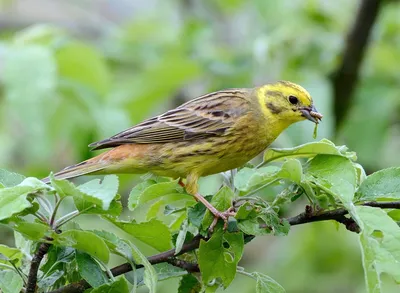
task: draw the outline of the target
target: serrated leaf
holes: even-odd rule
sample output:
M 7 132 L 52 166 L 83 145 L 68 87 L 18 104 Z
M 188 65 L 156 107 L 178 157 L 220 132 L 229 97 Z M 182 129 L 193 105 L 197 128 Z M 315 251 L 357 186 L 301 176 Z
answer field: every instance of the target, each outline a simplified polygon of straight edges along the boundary
M 117 194 L 118 190 L 118 177 L 115 175 L 106 175 L 103 180 L 97 179 L 92 180 L 84 184 L 78 186 L 78 189 L 85 194 L 89 195 L 102 201 L 102 210 L 109 210 L 110 204 Z
M 4 169 L 0 169 L 0 184 L 4 186 L 5 187 L 12 187 L 17 185 L 21 183 L 25 178 L 26 177 L 20 174 L 8 171 Z
M 98 208 L 107 211 L 111 208 L 112 215 L 119 213 L 119 207 L 118 203 L 114 203 L 110 206 L 113 200 L 117 195 L 118 187 L 118 178 L 114 175 L 106 175 L 101 183 L 99 179 L 95 179 L 77 187 L 74 184 L 67 180 L 57 179 L 50 176 L 52 185 L 60 196 L 61 197 L 72 196 L 76 207 L 80 211 L 95 213 L 94 209 Z M 93 206 L 93 210 L 87 211 L 88 207 L 90 207 Z
M 172 246 L 171 239 L 172 241 L 172 236 L 170 231 L 168 227 L 163 223 L 157 219 L 153 219 L 147 222 L 138 223 L 135 221 L 129 222 L 123 221 L 119 221 L 108 218 L 115 225 L 129 234 L 141 241 L 151 246 L 160 251 L 164 251 L 170 249 Z
M 1 292 L 6 293 L 19 293 L 23 287 L 23 281 L 22 279 L 15 271 L 11 270 L 0 270 L 0 286 Z
M 217 230 L 207 242 L 201 240 L 199 249 L 198 258 L 199 267 L 202 274 L 202 280 L 205 285 L 216 278 L 220 278 L 224 287 L 228 287 L 235 277 L 236 273 L 237 265 L 242 256 L 244 244 L 243 235 L 242 233 L 223 233 L 222 230 Z
M 243 191 L 249 191 L 252 187 L 266 184 L 275 180 L 278 172 L 279 168 L 275 166 L 269 166 L 261 168 L 248 168 L 246 167 L 241 169 L 236 175 L 234 179 L 234 184 L 237 189 Z
M 347 152 L 347 147 L 343 146 L 336 146 L 330 141 L 326 139 L 322 139 L 321 141 L 317 142 L 312 142 L 291 148 L 283 148 L 279 149 L 275 148 L 268 149 L 264 154 L 264 159 L 263 164 L 266 164 L 272 161 L 290 157 L 293 158 L 299 158 L 306 157 L 311 158 L 317 155 L 323 155 L 321 154 L 330 155 L 343 156 L 348 158 L 352 160 L 356 160 L 356 156 L 354 152 Z
M 88 254 L 77 250 L 75 254 L 76 256 L 76 260 L 78 268 L 78 271 L 83 278 L 94 288 L 98 287 L 107 282 L 108 279 L 99 264 Z
M 154 184 L 156 184 L 156 181 L 151 179 L 150 179 L 147 180 L 142 182 L 136 185 L 131 191 L 128 198 L 128 208 L 132 211 L 135 209 L 139 201 L 140 196 L 144 190 Z
M 53 243 L 58 246 L 71 247 L 83 251 L 100 260 L 107 263 L 109 259 L 109 250 L 106 244 L 103 239 L 92 232 L 72 229 L 58 234 L 54 233 L 53 237 L 54 239 Z
M 249 235 L 262 236 L 268 234 L 272 232 L 277 236 L 287 235 L 290 229 L 289 223 L 284 219 L 280 219 L 276 212 L 272 211 L 258 213 L 253 216 L 245 218 L 244 220 L 239 221 L 238 226 L 240 230 L 244 233 Z
M 21 212 L 25 209 L 30 207 L 31 203 L 27 199 L 28 194 L 35 192 L 35 188 L 28 186 L 17 186 L 13 187 L 4 188 L 0 189 L 0 220 L 7 219 L 13 215 Z
M 257 272 L 254 272 L 250 274 L 255 278 L 256 278 L 256 293 L 284 293 L 286 292 L 284 288 L 278 283 L 275 280 L 268 276 Z
M 220 211 L 224 211 L 228 209 L 232 206 L 232 202 L 234 197 L 234 194 L 232 190 L 226 186 L 224 186 L 213 196 L 211 202 L 210 202 L 216 209 Z M 213 222 L 214 216 L 209 210 L 207 210 L 202 223 L 202 227 L 205 229 L 209 229 L 208 228 L 211 224 Z
M 400 281 L 400 227 L 382 209 L 364 206 L 357 206 L 356 211 L 359 218 L 362 223 L 363 229 L 360 235 L 360 242 L 362 250 L 363 261 L 363 265 L 365 273 L 368 292 L 380 292 L 381 288 L 381 274 L 385 273 L 393 277 L 398 284 Z
M 319 187 L 323 188 L 346 206 L 352 205 L 356 184 L 356 172 L 352 163 L 348 158 L 344 157 L 328 155 L 316 155 L 310 162 L 306 170 L 307 180 L 316 183 Z
M 298 184 L 301 184 L 303 176 L 303 171 L 301 163 L 298 160 L 294 159 L 287 159 L 289 160 L 285 161 L 276 176 L 279 178 L 283 179 L 287 179 Z
M 8 262 L 13 264 L 17 267 L 19 267 L 21 265 L 21 261 L 23 256 L 23 254 L 19 249 L 6 246 L 7 245 L 0 244 L 0 263 L 6 263 Z
M 184 276 L 181 279 L 179 284 L 178 293 L 197 293 L 201 292 L 201 288 L 202 288 L 201 284 L 196 277 L 195 278 L 192 274 L 188 274 Z
M 43 239 L 43 237 L 47 234 L 51 232 L 51 230 L 49 226 L 43 223 L 20 221 L 22 222 L 16 222 L 18 223 L 14 226 L 14 230 L 18 232 L 23 235 L 24 235 L 24 237 L 30 240 L 37 241 Z
M 357 192 L 357 198 L 360 200 L 369 200 L 373 201 L 382 200 L 396 200 L 400 199 L 400 167 L 394 167 L 378 171 L 368 176 L 362 183 L 359 188 Z
M 69 263 L 73 261 L 75 257 L 75 249 L 74 249 L 70 247 L 61 247 L 53 245 L 49 248 L 48 254 L 47 252 L 46 257 L 47 255 L 46 261 L 41 267 L 41 271 L 43 271 L 46 275 L 53 272 L 58 268 L 61 270 L 64 268 L 63 265 Z
M 52 286 L 63 276 L 64 276 L 65 272 L 60 270 L 56 270 L 53 272 L 48 276 L 44 278 L 40 279 L 40 280 L 37 285 L 40 288 L 46 289 Z
M 178 194 L 183 193 L 183 189 L 178 183 L 179 180 L 176 180 L 168 182 L 163 182 L 151 185 L 144 189 L 140 195 L 139 200 L 139 204 L 143 204 L 147 202 L 151 201 L 157 198 L 171 194 Z
M 129 290 L 128 283 L 124 276 L 120 276 L 116 281 L 109 283 L 104 284 L 90 291 L 92 293 L 129 293 Z

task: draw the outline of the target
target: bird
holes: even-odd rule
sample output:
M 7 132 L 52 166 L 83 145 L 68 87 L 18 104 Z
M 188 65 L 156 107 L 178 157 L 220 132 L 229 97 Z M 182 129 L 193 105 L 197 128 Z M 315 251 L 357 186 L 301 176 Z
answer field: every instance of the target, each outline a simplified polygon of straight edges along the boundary
M 88 145 L 94 150 L 109 149 L 101 154 L 79 163 L 65 168 L 54 174 L 57 179 L 69 179 L 83 175 L 123 174 L 147 173 L 179 179 L 179 183 L 198 201 L 202 202 L 214 216 L 213 226 L 221 218 L 226 224 L 229 217 L 235 215 L 232 208 L 225 211 L 219 211 L 198 192 L 198 181 L 200 177 L 219 173 L 240 167 L 262 152 L 291 124 L 307 119 L 318 125 L 323 116 L 316 109 L 310 94 L 301 86 L 289 81 L 279 81 L 252 88 L 236 88 L 217 91 L 200 96 L 160 115 L 150 118 L 111 137 Z M 42 180 L 48 184 L 51 178 L 47 177 Z

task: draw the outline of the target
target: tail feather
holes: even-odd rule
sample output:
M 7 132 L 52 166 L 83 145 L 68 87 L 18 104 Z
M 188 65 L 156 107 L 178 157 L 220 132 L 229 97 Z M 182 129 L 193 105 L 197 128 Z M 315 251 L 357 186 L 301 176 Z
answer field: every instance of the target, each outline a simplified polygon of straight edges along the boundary
M 54 174 L 54 177 L 58 179 L 71 179 L 82 175 L 91 174 L 102 170 L 106 168 L 106 166 L 105 165 L 95 161 L 92 159 L 85 161 L 78 164 L 67 167 L 60 171 Z M 45 183 L 49 183 L 51 178 L 47 177 L 41 180 Z

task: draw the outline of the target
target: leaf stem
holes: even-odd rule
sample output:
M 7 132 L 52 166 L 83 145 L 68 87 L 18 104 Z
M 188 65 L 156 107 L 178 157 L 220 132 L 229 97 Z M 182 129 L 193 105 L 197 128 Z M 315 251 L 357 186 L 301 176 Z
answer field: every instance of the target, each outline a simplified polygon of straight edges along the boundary
M 62 197 L 59 199 L 58 200 L 56 196 L 56 202 L 53 212 L 52 211 L 50 222 L 49 222 L 52 227 L 54 226 L 54 222 L 57 214 L 57 212 L 61 204 L 61 203 L 65 197 Z
M 95 205 L 94 205 L 87 207 L 87 208 L 80 211 L 76 210 L 65 215 L 56 221 L 54 225 L 54 230 L 56 230 L 69 221 L 75 218 L 91 209 L 95 207 Z
M 256 280 L 258 279 L 251 274 L 251 273 L 244 271 L 244 269 L 243 268 L 239 269 L 239 267 L 236 272 L 243 275 L 251 278 L 255 280 Z
M 39 193 L 37 193 L 36 196 L 37 202 L 38 200 L 39 205 L 43 207 L 50 216 L 52 213 L 52 205 L 48 199 L 43 196 L 43 194 Z

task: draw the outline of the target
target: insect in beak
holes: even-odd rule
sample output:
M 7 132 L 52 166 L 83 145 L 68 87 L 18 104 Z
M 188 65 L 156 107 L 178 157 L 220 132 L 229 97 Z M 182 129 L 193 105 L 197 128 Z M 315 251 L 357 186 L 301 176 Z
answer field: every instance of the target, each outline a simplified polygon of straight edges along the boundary
M 302 116 L 313 122 L 317 124 L 320 122 L 323 117 L 323 115 L 318 112 L 314 106 L 310 106 L 312 107 L 302 107 L 299 109 L 302 114 Z

